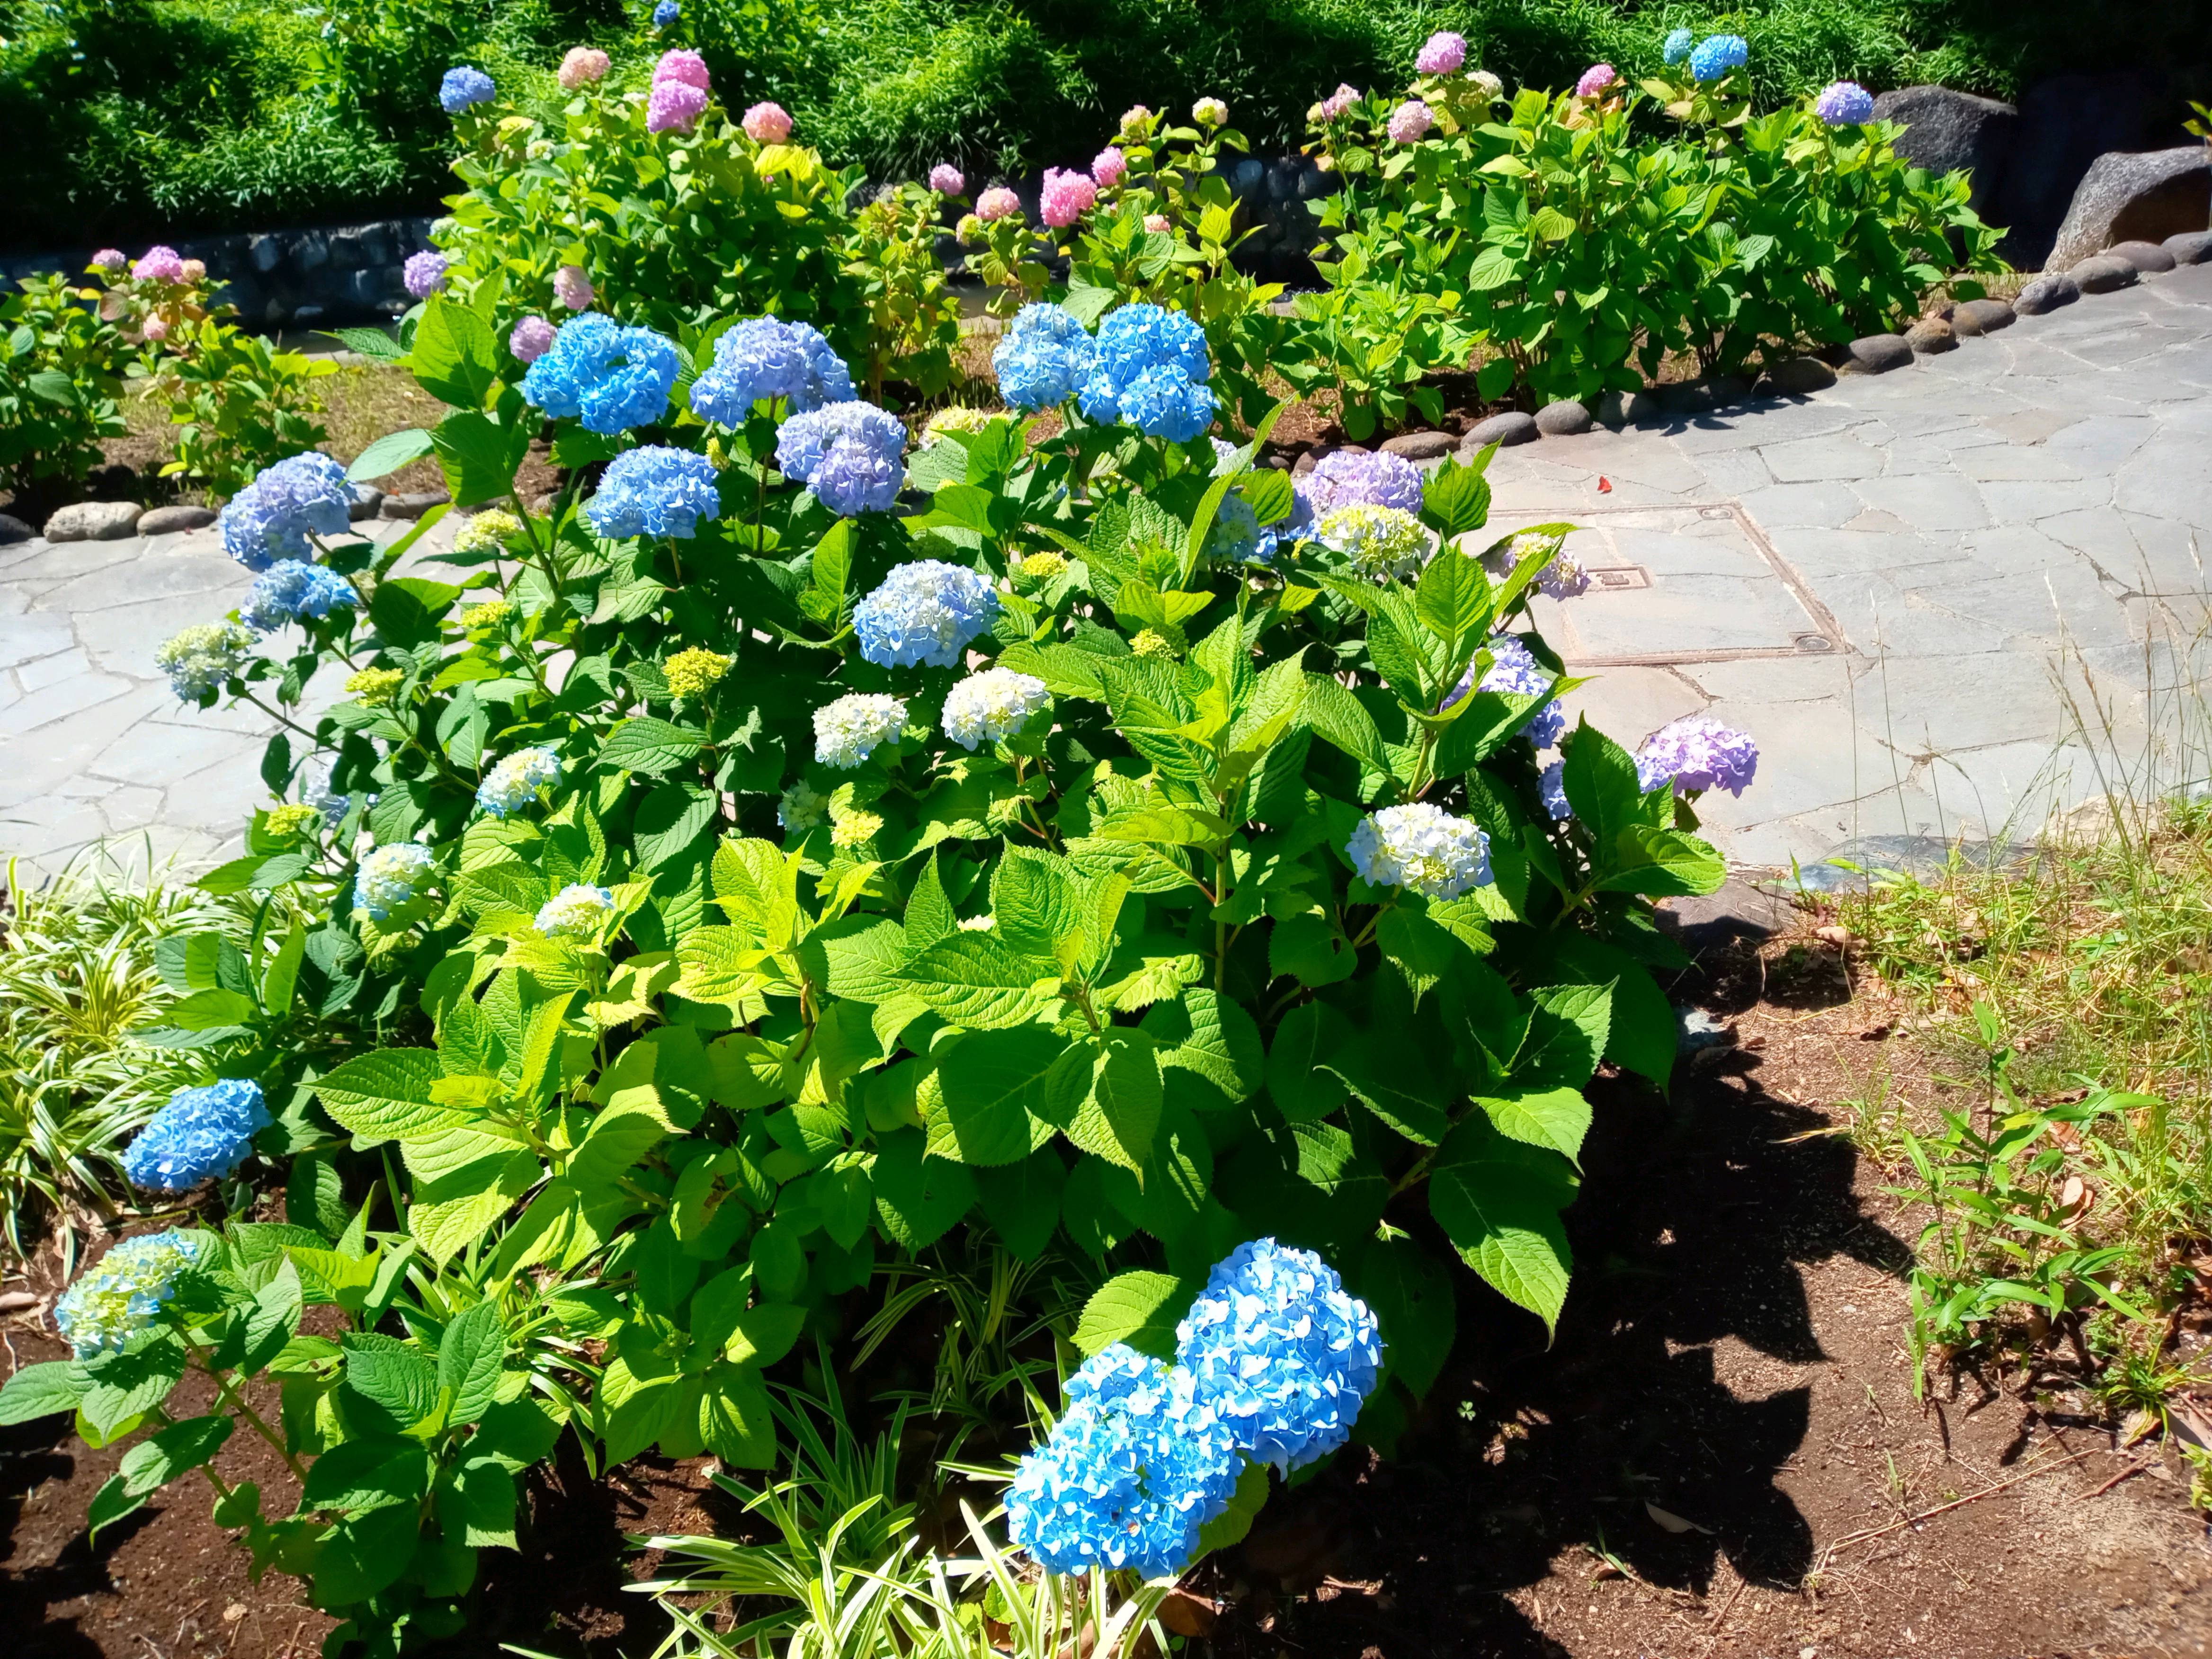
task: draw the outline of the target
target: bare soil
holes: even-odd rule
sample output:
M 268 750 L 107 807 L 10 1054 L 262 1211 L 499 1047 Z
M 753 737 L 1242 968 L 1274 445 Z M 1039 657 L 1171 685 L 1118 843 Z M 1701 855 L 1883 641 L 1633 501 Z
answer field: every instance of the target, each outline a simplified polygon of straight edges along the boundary
M 1936 1375 L 1925 1403 L 1914 1399 L 1901 1274 L 1918 1221 L 1843 1133 L 1878 1066 L 1908 1095 L 1929 1080 L 1904 1012 L 1875 985 L 1853 984 L 1836 951 L 1794 920 L 1769 939 L 1727 926 L 1692 934 L 1702 966 L 1680 992 L 1732 1021 L 1735 1040 L 1686 1061 L 1669 1100 L 1617 1079 L 1601 1085 L 1582 1197 L 1568 1214 L 1577 1278 L 1557 1337 L 1465 1278 L 1454 1361 L 1389 1462 L 1358 1448 L 1273 1500 L 1254 1536 L 1201 1569 L 1188 1622 L 1223 1659 L 2170 1659 L 2212 1654 L 2212 1548 L 2179 1462 L 2155 1441 L 2126 1449 L 2081 1395 Z M 88 1546 L 83 1516 L 118 1454 L 87 1452 L 58 1420 L 0 1433 L 0 1648 L 27 1659 L 177 1659 L 184 1654 L 309 1659 L 329 1626 L 280 1576 L 249 1584 L 242 1554 L 210 1525 L 205 1493 L 184 1485 Z M 571 1448 L 532 1484 L 528 1548 L 486 1555 L 471 1655 L 511 1642 L 551 1654 L 645 1656 L 666 1629 L 649 1601 L 622 1588 L 651 1568 L 623 1536 L 735 1526 L 703 1463 L 640 1460 L 594 1484 Z M 241 1436 L 222 1455 L 226 1477 L 261 1480 L 272 1509 L 289 1494 L 281 1464 Z M 19 1363 L 58 1356 L 59 1346 L 19 1320 L 11 1343 Z

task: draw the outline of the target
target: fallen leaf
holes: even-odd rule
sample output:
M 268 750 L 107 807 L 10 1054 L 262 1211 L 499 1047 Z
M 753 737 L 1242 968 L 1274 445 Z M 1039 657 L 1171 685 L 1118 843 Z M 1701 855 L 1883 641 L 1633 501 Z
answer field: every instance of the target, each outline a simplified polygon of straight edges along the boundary
M 2064 1219 L 2076 1222 L 2094 1206 L 2095 1192 L 2079 1175 L 2069 1175 L 2061 1184 L 2058 1194 L 2059 1204 L 2058 1215 Z
M 2212 1449 L 2212 1424 L 2187 1407 L 2178 1403 L 2170 1403 L 2166 1409 L 2166 1419 L 2170 1431 L 2180 1438 L 2203 1449 Z
M 1170 1592 L 1157 1610 L 1159 1621 L 1170 1633 L 1185 1638 L 1204 1638 L 1211 1632 L 1219 1610 L 1217 1603 L 1179 1589 Z
M 1851 936 L 1848 929 L 1839 926 L 1829 925 L 1816 928 L 1814 936 L 1823 941 L 1840 947 L 1848 945 L 1851 941 Z
M 2121 1443 L 2123 1447 L 2133 1446 L 2158 1429 L 2160 1419 L 2156 1413 L 2146 1408 L 2138 1408 L 2128 1419 L 2124 1428 Z
M 1710 1535 L 1710 1529 L 1661 1508 L 1647 1501 L 1644 1506 L 1650 1519 L 1670 1534 L 1680 1534 L 1694 1531 Z

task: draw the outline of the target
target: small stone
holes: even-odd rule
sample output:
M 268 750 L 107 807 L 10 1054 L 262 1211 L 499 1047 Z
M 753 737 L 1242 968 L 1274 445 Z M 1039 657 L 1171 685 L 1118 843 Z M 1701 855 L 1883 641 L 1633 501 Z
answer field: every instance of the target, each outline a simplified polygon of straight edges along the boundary
M 1492 443 L 1504 447 L 1510 447 L 1535 441 L 1540 434 L 1535 418 L 1525 412 L 1508 411 L 1490 417 L 1476 424 L 1466 435 L 1462 447 L 1464 451 L 1477 451 Z
M 2112 292 L 2136 283 L 2138 279 L 2137 269 L 2127 259 L 2107 253 L 2084 259 L 2072 266 L 2068 273 L 2082 294 L 2097 294 Z
M 1659 401 L 1652 392 L 1645 390 L 1605 392 L 1599 398 L 1596 417 L 1601 423 L 1614 428 L 1657 418 L 1661 411 Z
M 1835 369 L 1820 358 L 1808 356 L 1789 359 L 1774 366 L 1765 377 L 1776 394 L 1799 397 L 1834 386 L 1838 379 Z
M 2118 241 L 2106 250 L 2106 255 L 2126 259 L 2142 275 L 2162 274 L 2174 269 L 2178 262 L 2175 256 L 2163 244 L 2137 240 Z
M 394 494 L 385 495 L 379 508 L 379 516 L 386 520 L 412 520 L 419 519 L 432 507 L 449 502 L 450 495 L 443 490 Z
M 1417 462 L 1438 459 L 1452 452 L 1459 444 L 1460 439 L 1454 434 L 1441 431 L 1429 430 L 1402 434 L 1384 441 L 1380 447 L 1382 451 Z
M 534 498 L 530 504 L 530 509 L 533 515 L 542 518 L 550 518 L 558 504 L 559 499 L 558 492 L 546 492 Z
M 1988 334 L 2008 326 L 2016 319 L 2014 307 L 2003 301 L 1984 298 L 1963 302 L 1955 307 L 1950 320 L 1954 332 L 1962 336 Z
M 2082 291 L 2073 277 L 2064 273 L 2052 273 L 2038 277 L 2025 285 L 2011 303 L 2016 314 L 2032 316 L 2044 314 L 2078 301 Z
M 1912 347 L 1903 336 L 1893 333 L 1872 335 L 1852 341 L 1846 349 L 1848 355 L 1847 372 L 1881 374 L 1911 364 L 1913 356 Z
M 2166 238 L 2161 245 L 2173 258 L 2179 265 L 2197 264 L 2212 259 L 2212 230 L 2200 230 L 2176 234 Z
M 7 544 L 34 538 L 40 533 L 34 526 L 13 515 L 0 513 L 0 544 Z
M 366 484 L 354 484 L 354 495 L 349 507 L 349 519 L 355 521 L 377 517 L 385 497 L 384 490 L 375 486 Z
M 1538 411 L 1534 419 L 1540 432 L 1547 436 L 1577 435 L 1589 431 L 1595 422 L 1589 409 L 1579 400 L 1567 399 L 1549 404 Z
M 1662 408 L 1673 414 L 1689 414 L 1709 410 L 1716 406 L 1717 400 L 1712 386 L 1705 380 L 1669 384 L 1660 388 L 1659 397 Z
M 1305 477 L 1311 473 L 1318 465 L 1319 455 L 1316 450 L 1309 449 L 1300 454 L 1292 465 L 1291 472 L 1294 479 Z
M 1710 378 L 1705 383 L 1716 408 L 1724 408 L 1742 403 L 1753 393 L 1751 385 L 1742 379 L 1729 375 L 1719 375 Z
M 137 522 L 137 533 L 146 536 L 167 534 L 201 529 L 216 522 L 218 514 L 204 506 L 172 505 L 149 510 Z
M 137 523 L 144 510 L 141 504 L 129 501 L 84 501 L 64 506 L 51 515 L 44 527 L 47 540 L 57 543 L 85 540 L 114 540 L 126 538 L 135 532 Z
M 1959 341 L 1951 324 L 1936 318 L 1925 318 L 1906 331 L 1905 338 L 1914 351 L 1921 355 L 1936 355 L 1958 349 Z

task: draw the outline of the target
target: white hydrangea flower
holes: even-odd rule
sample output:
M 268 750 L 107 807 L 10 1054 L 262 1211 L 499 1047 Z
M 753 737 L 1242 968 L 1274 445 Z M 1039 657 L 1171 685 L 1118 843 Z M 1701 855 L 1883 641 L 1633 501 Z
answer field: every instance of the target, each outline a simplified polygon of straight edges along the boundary
M 966 931 L 983 933 L 990 931 L 994 925 L 994 915 L 990 913 L 979 915 L 963 918 L 957 922 L 958 928 Z
M 847 770 L 860 765 L 881 744 L 896 739 L 904 728 L 908 707 L 902 700 L 885 694 L 854 693 L 841 697 L 815 713 L 816 759 L 819 763 Z
M 586 884 L 570 884 L 539 908 L 533 921 L 537 932 L 548 938 L 576 937 L 592 934 L 613 907 L 613 895 L 606 887 Z
M 1430 804 L 1417 802 L 1383 808 L 1364 818 L 1350 836 L 1345 852 L 1363 878 L 1376 886 L 1399 886 L 1433 899 L 1449 899 L 1492 881 L 1486 834 L 1474 823 L 1455 817 Z
M 356 875 L 356 901 L 375 921 L 386 921 L 392 911 L 409 902 L 434 862 L 430 848 L 410 841 L 375 848 L 362 858 Z
M 825 819 L 829 805 L 829 797 L 812 788 L 802 780 L 787 786 L 780 797 L 777 811 L 779 824 L 787 831 L 804 834 L 819 826 Z
M 1051 697 L 1044 681 L 1005 667 L 991 667 L 961 681 L 947 696 L 943 710 L 943 726 L 947 737 L 973 752 L 981 742 L 997 742 L 1017 733 L 1035 714 L 1049 704 Z
M 1329 549 L 1346 556 L 1361 573 L 1383 580 L 1410 576 L 1417 573 L 1432 553 L 1435 543 L 1430 532 L 1413 514 L 1398 508 L 1363 502 L 1339 507 L 1322 514 L 1318 526 L 1319 538 Z

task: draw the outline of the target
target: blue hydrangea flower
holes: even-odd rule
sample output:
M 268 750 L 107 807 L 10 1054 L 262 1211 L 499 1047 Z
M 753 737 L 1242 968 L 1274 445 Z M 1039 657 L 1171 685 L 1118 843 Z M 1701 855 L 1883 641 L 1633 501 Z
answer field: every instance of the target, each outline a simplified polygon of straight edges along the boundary
M 1120 421 L 1151 435 L 1185 443 L 1202 434 L 1213 422 L 1217 399 L 1206 383 L 1212 370 L 1203 331 L 1188 314 L 1140 302 L 1110 312 L 1100 325 L 1092 368 L 1079 397 L 1083 413 L 1101 423 Z
M 1539 777 L 1540 793 L 1547 811 L 1553 821 L 1564 821 L 1572 817 L 1572 810 L 1567 799 L 1564 786 L 1564 760 L 1554 759 L 1543 768 Z
M 646 534 L 684 539 L 696 536 L 698 520 L 717 519 L 720 510 L 714 466 L 704 454 L 662 446 L 645 446 L 620 453 L 608 465 L 585 511 L 594 530 L 602 537 L 617 539 Z
M 1243 1244 L 1212 1270 L 1207 1285 L 1177 1328 L 1177 1364 L 1191 1372 L 1197 1400 L 1212 1408 L 1240 1449 L 1283 1473 L 1309 1463 L 1346 1443 L 1365 1398 L 1374 1387 L 1382 1356 L 1377 1322 L 1365 1304 L 1346 1291 L 1337 1273 L 1317 1255 L 1264 1238 Z
M 924 560 L 898 565 L 856 606 L 854 624 L 864 659 L 885 667 L 923 665 L 946 668 L 957 665 L 969 643 L 989 628 L 1000 611 L 1000 598 L 988 582 L 974 570 L 938 560 Z
M 446 113 L 457 116 L 475 105 L 490 100 L 495 96 L 495 89 L 492 79 L 483 71 L 471 66 L 460 66 L 448 70 L 441 79 L 438 99 Z
M 155 664 L 168 677 L 173 690 L 181 702 L 196 702 L 210 692 L 220 691 L 232 678 L 242 673 L 252 657 L 252 636 L 245 628 L 233 622 L 190 625 L 157 647 Z
M 695 380 L 689 394 L 691 409 L 702 417 L 732 428 L 743 425 L 757 401 L 770 398 L 786 402 L 787 414 L 805 413 L 830 404 L 851 401 L 856 397 L 848 366 L 820 332 L 809 325 L 761 317 L 738 321 L 716 340 L 714 363 Z
M 1671 778 L 1678 793 L 1692 793 L 1720 787 L 1738 797 L 1753 780 L 1759 758 L 1756 743 L 1748 735 L 1703 715 L 1688 715 L 1671 721 L 1650 735 L 1637 752 L 1639 776 L 1646 793 Z
M 592 934 L 613 907 L 613 895 L 608 888 L 587 884 L 570 884 L 538 908 L 534 920 L 535 930 L 548 938 L 579 937 Z
M 865 402 L 846 400 L 790 417 L 777 430 L 776 463 L 785 475 L 806 484 L 823 505 L 842 518 L 867 511 L 892 511 L 905 477 L 903 458 L 908 436 L 903 424 L 885 410 Z
M 674 343 L 651 330 L 622 325 L 603 313 L 586 312 L 568 320 L 557 331 L 553 345 L 529 366 L 521 386 L 526 401 L 552 416 L 580 418 L 585 428 L 607 436 L 659 420 L 665 412 L 682 362 Z
M 1018 732 L 1031 717 L 1051 702 L 1049 690 L 1042 680 L 1005 667 L 993 666 L 960 681 L 946 696 L 942 711 L 942 726 L 947 736 L 969 751 L 975 751 L 981 742 L 998 742 Z
M 301 802 L 316 809 L 322 816 L 326 824 L 334 828 L 341 823 L 353 805 L 353 794 L 337 792 L 331 784 L 337 761 L 332 757 L 309 766 L 301 776 Z
M 1476 825 L 1424 801 L 1382 808 L 1362 819 L 1347 840 L 1344 854 L 1362 878 L 1376 887 L 1399 886 L 1431 899 L 1450 899 L 1492 881 L 1487 835 Z
M 173 1295 L 180 1277 L 200 1264 L 211 1242 L 204 1232 L 171 1231 L 122 1240 L 94 1263 L 59 1299 L 53 1312 L 56 1325 L 78 1359 L 88 1359 L 104 1352 L 120 1352 L 132 1335 L 150 1325 Z
M 1423 506 L 1423 474 L 1417 465 L 1393 453 L 1337 450 L 1322 458 L 1303 483 L 1315 513 L 1322 515 L 1345 507 L 1364 505 L 1388 507 L 1417 515 Z
M 342 465 L 319 451 L 307 451 L 277 462 L 263 471 L 222 508 L 216 522 L 226 552 L 251 571 L 260 572 L 279 559 L 311 560 L 314 556 L 308 536 L 336 537 L 347 532 L 354 495 Z
M 1073 396 L 1091 373 L 1097 348 L 1079 321 L 1061 306 L 1035 302 L 1019 311 L 994 352 L 993 361 L 1003 400 L 1011 407 L 1030 411 L 1057 406 Z
M 1690 54 L 1694 40 L 1692 31 L 1686 27 L 1678 27 L 1668 33 L 1662 44 L 1662 62 L 1669 65 L 1679 64 Z
M 1234 489 L 1220 501 L 1207 536 L 1205 550 L 1207 557 L 1219 563 L 1265 562 L 1273 551 L 1273 537 L 1262 530 L 1254 508 Z M 1263 537 L 1266 540 L 1266 552 L 1261 551 Z
M 374 848 L 362 859 L 356 881 L 356 902 L 374 921 L 381 921 L 411 899 L 434 862 L 431 850 L 417 842 L 405 842 Z
M 1873 95 L 1855 82 L 1840 81 L 1826 87 L 1815 100 L 1815 114 L 1828 127 L 1863 125 L 1873 118 L 1875 106 Z
M 1748 49 L 1747 41 L 1741 37 L 1731 34 L 1715 34 L 1700 42 L 1690 54 L 1689 64 L 1692 79 L 1702 83 L 1717 80 L 1747 63 Z
M 282 560 L 258 574 L 240 614 L 246 625 L 261 634 L 271 633 L 289 622 L 325 617 L 333 611 L 356 608 L 359 597 L 349 581 L 325 566 L 294 560 Z
M 1069 1407 L 1044 1443 L 1022 1458 L 1006 1496 L 1010 1540 L 1054 1574 L 1082 1574 L 1095 1567 L 1133 1568 L 1148 1579 L 1180 1573 L 1195 1553 L 1203 1524 L 1225 1509 L 1245 1461 L 1211 1403 L 1197 1395 L 1193 1376 L 1116 1343 L 1086 1362 L 1067 1383 Z
M 813 722 L 816 737 L 815 758 L 818 763 L 846 770 L 860 766 L 880 744 L 898 739 L 908 717 L 904 701 L 884 694 L 852 693 L 840 697 L 814 713 Z M 787 790 L 784 800 L 785 807 L 805 805 Z M 779 811 L 787 828 L 800 828 L 795 818 Z
M 664 31 L 674 26 L 680 17 L 680 7 L 677 0 L 659 0 L 652 14 L 653 25 L 655 29 Z
M 500 759 L 483 777 L 477 794 L 477 805 L 494 817 L 503 819 L 536 802 L 539 789 L 558 784 L 562 770 L 558 752 L 548 745 L 520 750 Z
M 209 1086 L 177 1089 L 127 1148 L 123 1159 L 124 1170 L 134 1186 L 158 1191 L 184 1192 L 209 1178 L 228 1176 L 252 1150 L 252 1135 L 272 1122 L 259 1085 L 246 1079 L 222 1079 Z

